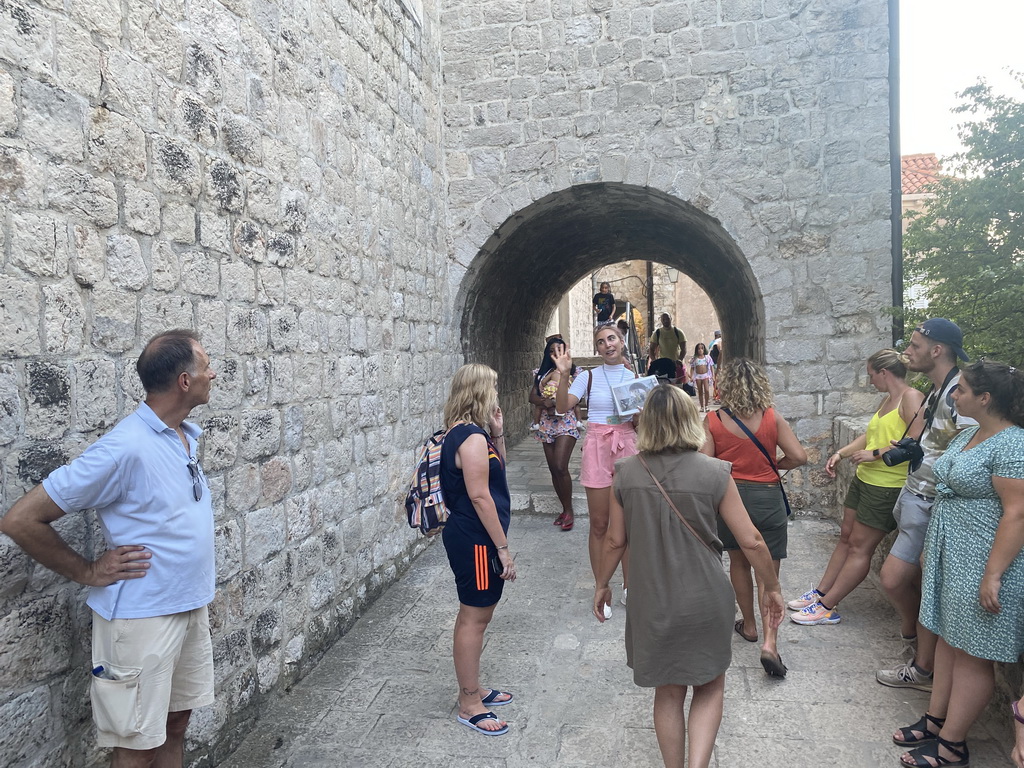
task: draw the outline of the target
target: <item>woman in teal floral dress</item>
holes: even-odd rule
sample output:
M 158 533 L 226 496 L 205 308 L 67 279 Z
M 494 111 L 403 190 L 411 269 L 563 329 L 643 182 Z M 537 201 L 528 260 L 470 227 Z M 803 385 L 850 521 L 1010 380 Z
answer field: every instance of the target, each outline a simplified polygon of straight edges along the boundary
M 919 722 L 894 734 L 896 744 L 919 747 L 901 756 L 901 764 L 921 768 L 969 766 L 966 733 L 990 700 L 994 689 L 994 661 L 1015 662 L 1024 651 L 1024 427 L 1024 372 L 996 362 L 977 362 L 963 370 L 954 398 L 958 413 L 976 419 L 979 425 L 958 433 L 935 466 L 937 496 L 925 541 L 920 622 L 938 636 L 933 687 L 927 712 Z

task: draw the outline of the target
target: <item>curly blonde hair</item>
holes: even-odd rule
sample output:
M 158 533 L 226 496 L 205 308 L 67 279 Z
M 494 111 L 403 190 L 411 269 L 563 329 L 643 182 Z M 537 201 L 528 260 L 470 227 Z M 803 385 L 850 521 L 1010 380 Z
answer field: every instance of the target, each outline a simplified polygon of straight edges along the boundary
M 444 420 L 447 428 L 460 421 L 466 421 L 475 424 L 485 430 L 489 429 L 491 419 L 498 407 L 497 384 L 497 373 L 487 365 L 474 363 L 464 365 L 456 371 L 452 381 L 449 396 L 444 408 Z
M 736 413 L 748 414 L 765 410 L 773 406 L 773 395 L 769 381 L 763 368 L 751 360 L 744 358 L 734 358 L 724 365 L 720 370 L 717 380 L 722 406 Z
M 654 387 L 648 394 L 637 430 L 637 450 L 644 453 L 661 453 L 699 450 L 705 440 L 705 433 L 694 402 L 676 386 L 665 383 Z

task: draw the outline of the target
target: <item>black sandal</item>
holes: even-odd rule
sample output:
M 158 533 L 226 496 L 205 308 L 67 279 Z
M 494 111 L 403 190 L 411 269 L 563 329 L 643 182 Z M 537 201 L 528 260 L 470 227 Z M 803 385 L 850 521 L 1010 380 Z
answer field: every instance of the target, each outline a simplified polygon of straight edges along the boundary
M 969 752 L 966 741 L 950 742 L 937 735 L 935 740 L 904 754 L 913 759 L 914 763 L 907 763 L 901 757 L 900 764 L 909 768 L 969 768 Z M 945 758 L 938 754 L 940 746 L 953 753 L 956 761 Z M 929 762 L 928 758 L 934 759 L 935 763 Z
M 891 738 L 897 746 L 916 747 L 935 740 L 945 721 L 945 718 L 937 718 L 926 713 L 920 720 L 909 726 L 897 729 L 903 740 L 897 739 L 895 735 Z M 929 728 L 929 723 L 933 723 L 937 726 L 934 731 Z M 920 739 L 915 736 L 914 731 L 924 734 Z

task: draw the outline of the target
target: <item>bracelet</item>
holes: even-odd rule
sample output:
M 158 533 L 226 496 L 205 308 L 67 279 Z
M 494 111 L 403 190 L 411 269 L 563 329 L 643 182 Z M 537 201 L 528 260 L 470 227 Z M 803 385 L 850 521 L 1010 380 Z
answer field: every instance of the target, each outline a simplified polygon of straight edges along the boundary
M 836 457 L 837 455 L 841 460 L 846 458 L 840 451 L 836 451 L 835 453 Z
M 1018 707 L 1018 700 L 1013 700 L 1011 704 L 1011 708 L 1013 713 L 1014 719 L 1018 722 L 1024 724 L 1024 715 L 1022 715 Z
M 496 547 L 497 550 L 508 549 L 508 544 L 505 545 Z
M 492 440 L 493 439 L 503 439 L 504 437 L 504 433 L 497 435 L 491 435 Z

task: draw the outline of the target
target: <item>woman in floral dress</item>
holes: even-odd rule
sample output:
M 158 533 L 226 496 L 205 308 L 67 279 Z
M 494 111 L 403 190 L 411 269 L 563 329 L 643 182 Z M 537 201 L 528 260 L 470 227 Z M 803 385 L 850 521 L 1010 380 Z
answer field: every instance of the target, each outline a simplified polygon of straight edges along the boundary
M 920 623 L 938 636 L 933 687 L 927 712 L 918 723 L 899 730 L 892 739 L 902 746 L 920 746 L 900 757 L 903 765 L 924 768 L 969 766 L 966 733 L 989 702 L 994 689 L 994 661 L 1015 662 L 1024 651 L 1024 430 L 1024 372 L 1000 363 L 979 361 L 963 370 L 959 387 L 953 395 L 958 413 L 976 419 L 979 426 L 962 430 L 935 464 L 937 497 L 925 541 Z
M 574 523 L 572 476 L 569 471 L 570 458 L 580 434 L 575 407 L 561 416 L 555 408 L 555 395 L 561 375 L 555 366 L 552 356 L 555 351 L 562 353 L 566 346 L 560 335 L 548 337 L 540 366 L 535 373 L 534 383 L 530 390 L 529 401 L 540 409 L 535 438 L 542 443 L 553 486 L 562 508 L 561 513 L 553 523 L 564 531 L 572 530 Z M 570 385 L 576 374 L 576 367 L 572 366 L 567 376 Z

